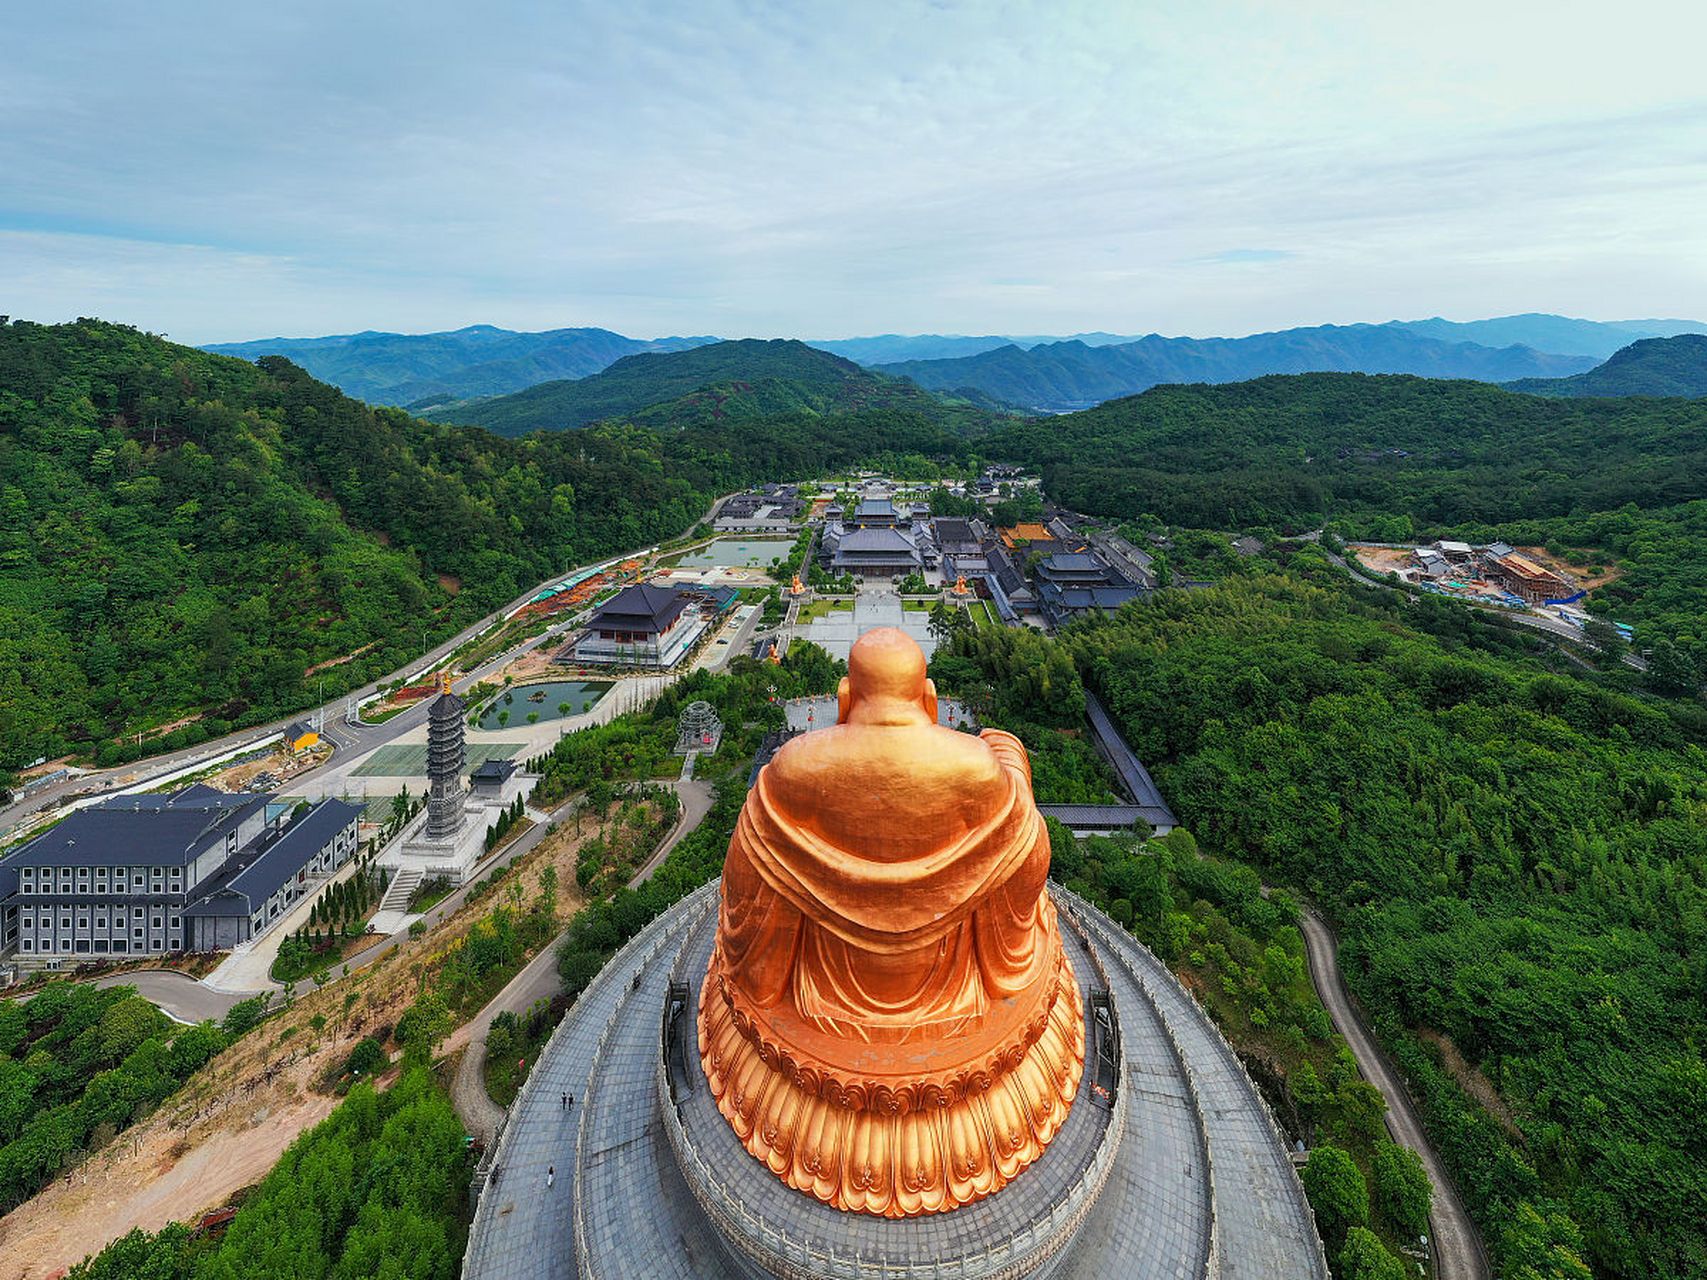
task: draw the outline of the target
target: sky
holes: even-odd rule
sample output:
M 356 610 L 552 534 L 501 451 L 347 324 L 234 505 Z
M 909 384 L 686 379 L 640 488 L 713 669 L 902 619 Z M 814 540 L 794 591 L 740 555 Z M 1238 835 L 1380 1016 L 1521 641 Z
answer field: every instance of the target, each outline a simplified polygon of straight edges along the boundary
M 1594 318 L 1707 317 L 1707 7 L 1698 0 L 1483 0 L 1427 4 L 937 0 L 459 3 L 12 2 L 0 41 L 0 312 L 49 322 L 94 314 L 193 343 L 377 329 L 419 333 L 484 322 L 523 330 L 594 324 L 627 333 L 828 338 L 885 332 L 1242 334 L 1296 325 L 1549 311 Z

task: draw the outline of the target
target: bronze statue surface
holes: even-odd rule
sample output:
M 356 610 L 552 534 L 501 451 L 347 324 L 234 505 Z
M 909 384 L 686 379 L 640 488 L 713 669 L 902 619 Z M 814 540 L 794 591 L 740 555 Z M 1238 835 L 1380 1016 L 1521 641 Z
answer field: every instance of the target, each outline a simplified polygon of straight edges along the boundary
M 1083 1071 L 1084 1029 L 1081 1001 L 1048 895 L 1049 841 L 1033 798 L 1026 751 L 1012 735 L 991 729 L 976 737 L 940 727 L 922 652 L 900 630 L 868 631 L 852 648 L 836 726 L 794 738 L 764 767 L 747 798 L 725 862 L 717 939 L 701 994 L 698 1040 L 702 1064 L 719 1108 L 747 1149 L 789 1185 L 843 1209 L 896 1217 L 949 1210 L 997 1191 L 1041 1154 L 1066 1117 Z

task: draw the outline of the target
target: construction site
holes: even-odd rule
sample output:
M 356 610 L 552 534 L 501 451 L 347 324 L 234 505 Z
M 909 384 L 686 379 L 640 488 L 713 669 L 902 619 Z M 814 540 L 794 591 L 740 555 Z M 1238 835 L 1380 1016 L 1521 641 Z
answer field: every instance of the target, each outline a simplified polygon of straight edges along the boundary
M 1474 604 L 1536 614 L 1583 628 L 1592 616 L 1583 605 L 1591 591 L 1617 578 L 1618 570 L 1599 567 L 1586 575 L 1542 547 L 1515 547 L 1503 541 L 1482 545 L 1443 539 L 1424 545 L 1352 543 L 1347 550 L 1363 570 L 1379 576 L 1393 575 L 1419 589 Z M 1623 634 L 1630 628 L 1612 623 Z

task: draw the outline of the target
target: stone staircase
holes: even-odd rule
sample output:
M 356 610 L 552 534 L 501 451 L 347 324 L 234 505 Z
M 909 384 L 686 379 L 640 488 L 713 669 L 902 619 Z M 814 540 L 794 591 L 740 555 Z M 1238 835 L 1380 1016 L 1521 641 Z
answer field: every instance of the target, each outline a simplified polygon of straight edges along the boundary
M 411 897 L 423 878 L 422 870 L 416 868 L 400 868 L 395 873 L 377 908 L 377 912 L 396 912 L 400 914 L 405 912 Z

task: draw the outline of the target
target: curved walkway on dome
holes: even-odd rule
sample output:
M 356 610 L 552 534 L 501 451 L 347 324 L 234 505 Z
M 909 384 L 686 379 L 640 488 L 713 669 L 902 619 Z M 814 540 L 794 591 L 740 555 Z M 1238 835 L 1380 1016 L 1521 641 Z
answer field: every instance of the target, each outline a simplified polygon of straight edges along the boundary
M 655 1092 L 664 994 L 673 965 L 714 920 L 718 884 L 712 882 L 651 923 L 606 966 L 561 1024 L 515 1105 L 494 1158 L 497 1175 L 480 1197 L 462 1273 L 469 1280 L 518 1280 L 581 1275 L 704 1278 L 741 1277 L 690 1195 L 665 1134 Z M 1115 1167 L 1078 1238 L 1050 1280 L 1126 1275 L 1326 1280 L 1327 1272 L 1306 1202 L 1278 1133 L 1255 1088 L 1205 1015 L 1155 956 L 1087 904 L 1056 887 L 1075 967 L 1102 973 L 1114 997 L 1124 1056 L 1120 1103 L 1127 1111 Z M 859 1233 L 883 1224 L 847 1214 L 850 1246 Z M 798 1194 L 766 1181 L 781 1210 Z M 577 1099 L 569 1112 L 560 1103 L 566 1089 Z M 596 1267 L 583 1268 L 585 1249 Z

